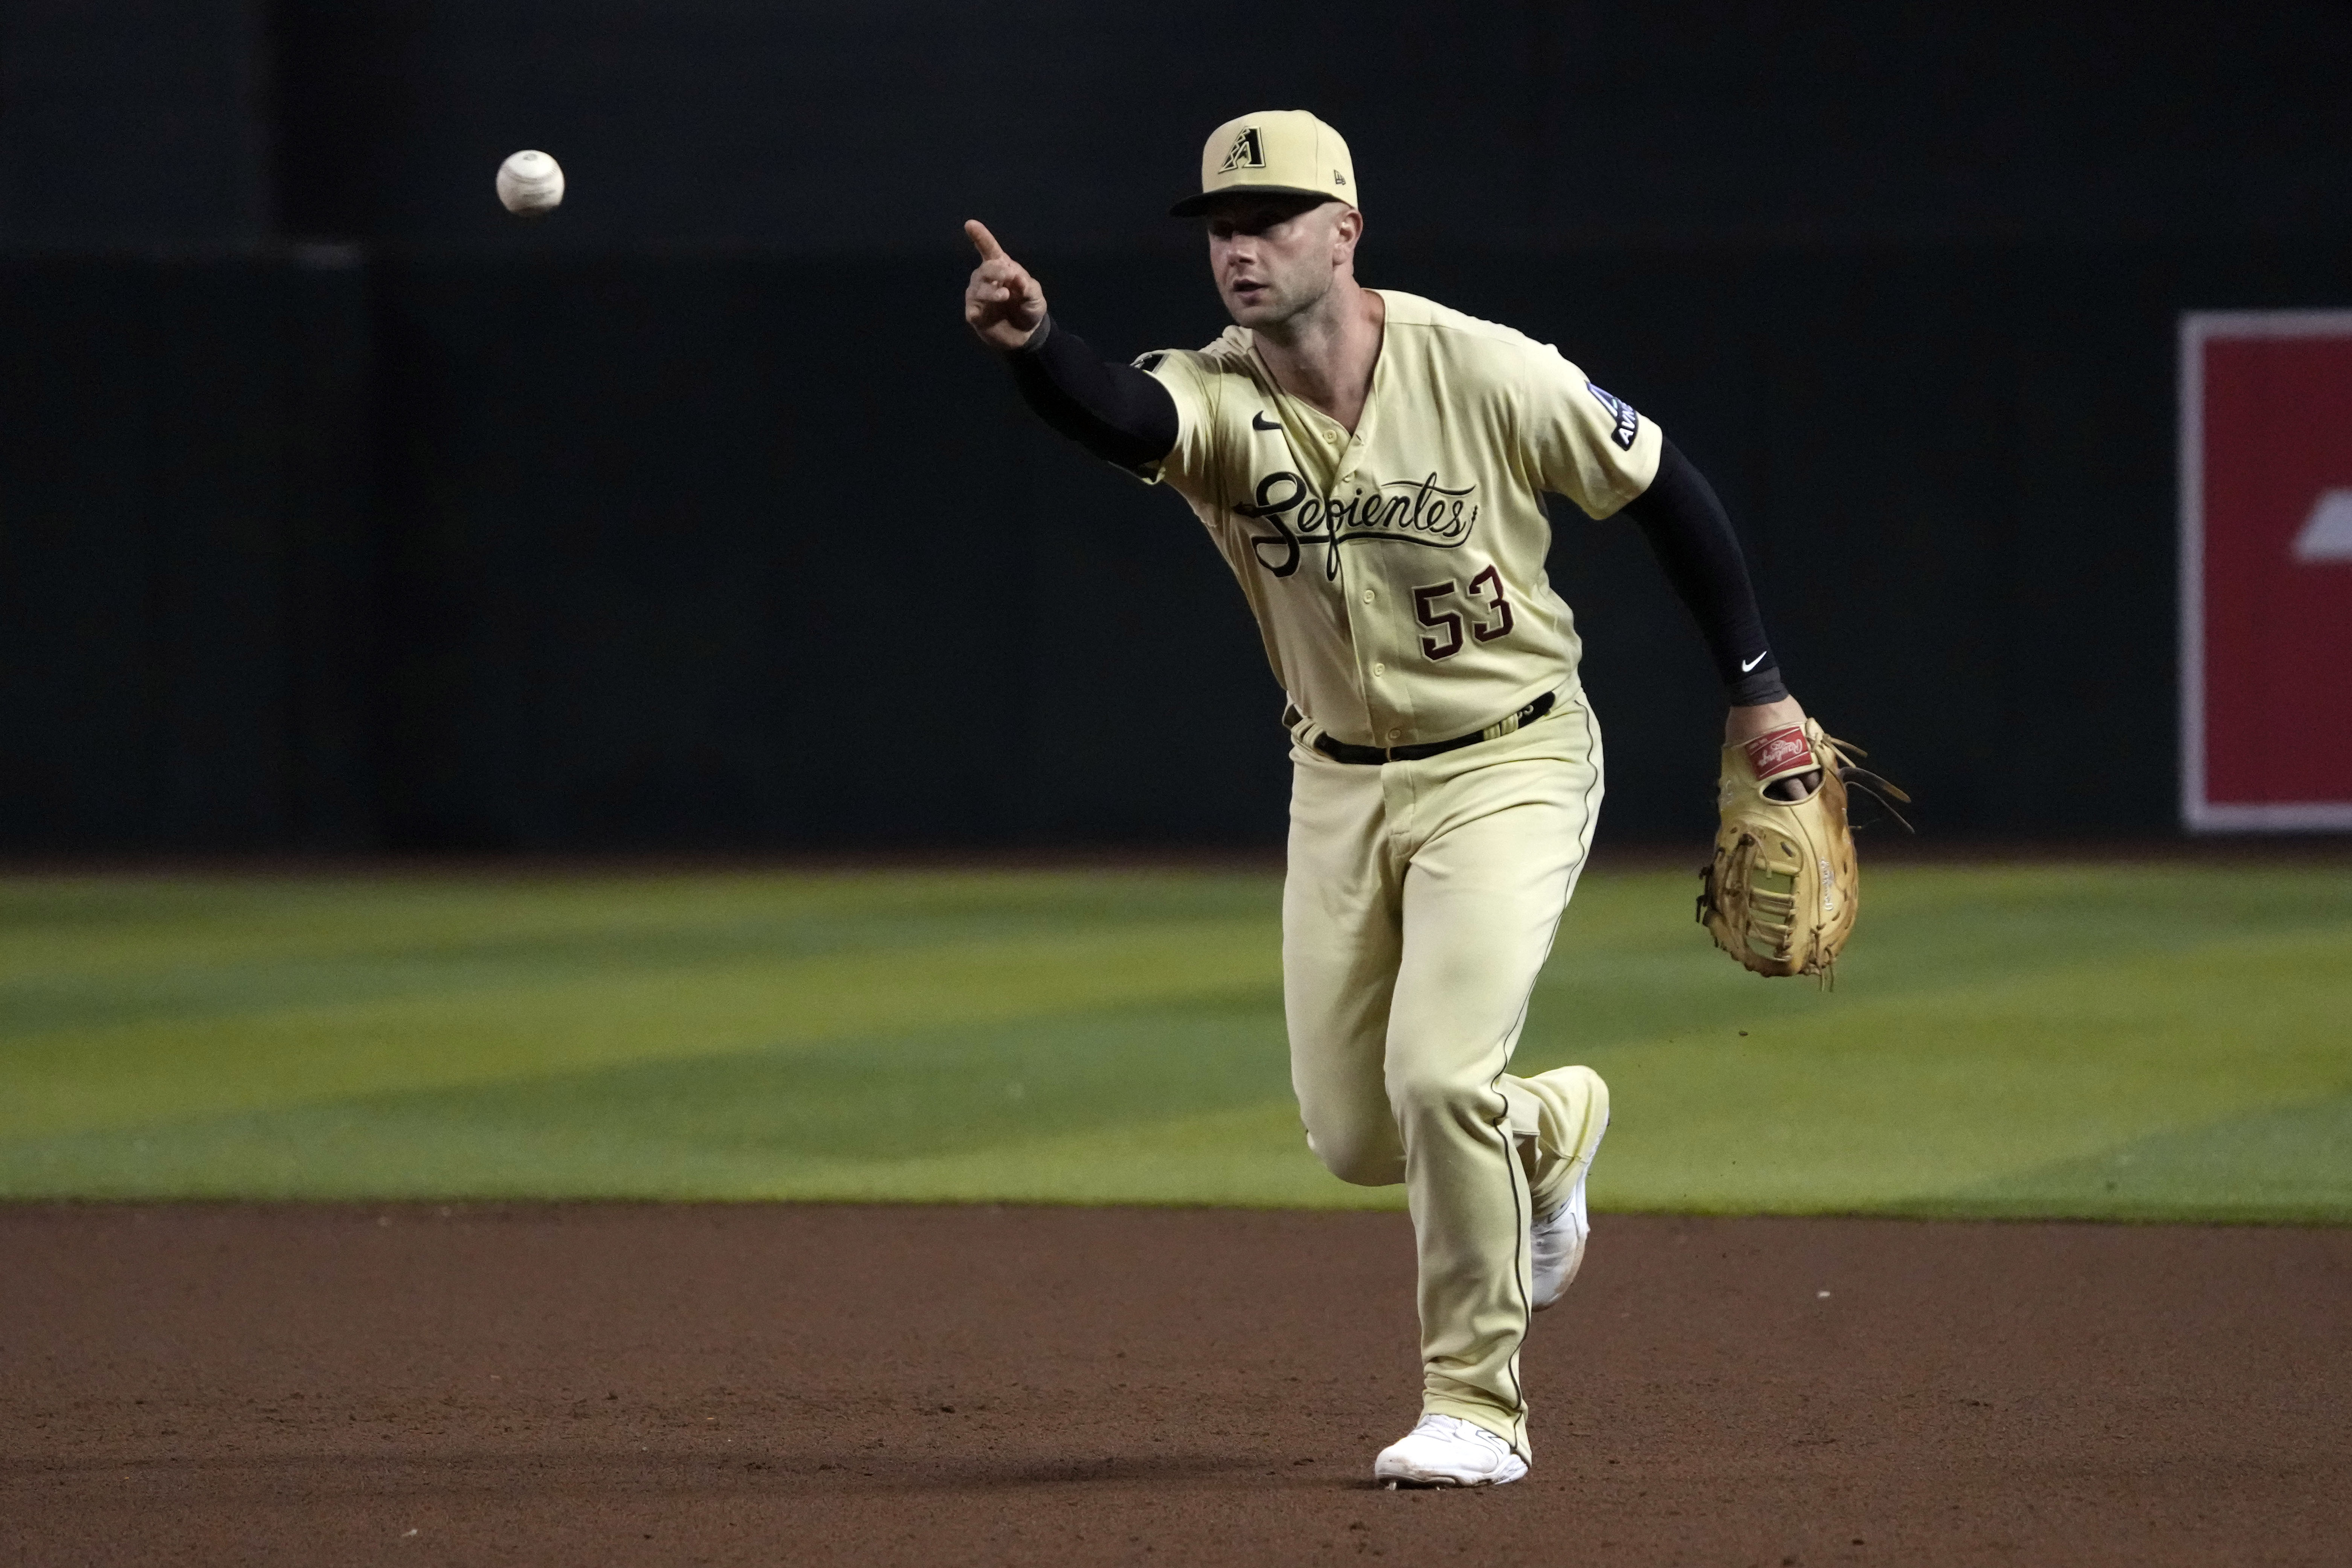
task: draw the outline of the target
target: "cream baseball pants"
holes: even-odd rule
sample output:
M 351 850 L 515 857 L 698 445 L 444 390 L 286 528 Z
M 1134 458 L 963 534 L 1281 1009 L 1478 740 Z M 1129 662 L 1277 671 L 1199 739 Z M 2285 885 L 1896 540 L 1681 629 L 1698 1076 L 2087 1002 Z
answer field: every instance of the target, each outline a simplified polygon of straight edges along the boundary
M 1507 735 L 1421 761 L 1351 765 L 1296 746 L 1284 915 L 1285 999 L 1294 1085 L 1309 1145 L 1333 1174 L 1354 1184 L 1405 1184 L 1416 1241 L 1425 1411 L 1450 1414 L 1486 1427 L 1528 1452 L 1518 1352 L 1529 1321 L 1529 1220 L 1562 1201 L 1606 1114 L 1581 1073 L 1523 1079 L 1507 1074 L 1534 984 L 1589 849 L 1602 790 L 1600 733 L 1580 689 L 1539 721 Z

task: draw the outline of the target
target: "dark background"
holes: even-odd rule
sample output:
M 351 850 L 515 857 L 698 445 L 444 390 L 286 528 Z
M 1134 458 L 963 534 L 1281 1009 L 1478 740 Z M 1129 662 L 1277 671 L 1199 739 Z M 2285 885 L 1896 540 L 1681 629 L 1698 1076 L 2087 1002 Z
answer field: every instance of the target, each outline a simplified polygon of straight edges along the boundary
M 961 218 L 981 216 L 1045 279 L 1058 314 L 1113 353 L 1206 341 L 1223 322 L 1193 233 L 1157 215 L 1192 184 L 1207 129 L 1252 107 L 1310 107 L 1349 136 L 1366 190 L 1365 280 L 1423 293 L 1548 339 L 1663 424 L 1718 484 L 1749 539 L 1769 619 L 1797 694 L 1915 784 L 1929 839 L 2165 835 L 2175 824 L 2174 330 L 2181 310 L 2352 303 L 2352 6 L 1497 5 L 777 5 L 766 0 L 0 0 L 0 851 L 19 852 L 763 850 L 1275 842 L 1286 784 L 1276 691 L 1236 592 L 1189 514 L 1034 428 L 961 324 Z M 1587 677 L 1612 746 L 1604 839 L 1695 841 L 1707 830 L 1717 703 L 1700 647 L 1632 531 L 1561 510 L 1553 567 L 1588 636 Z M 544 224 L 509 219 L 489 190 L 499 159 L 529 145 L 563 161 L 572 194 Z

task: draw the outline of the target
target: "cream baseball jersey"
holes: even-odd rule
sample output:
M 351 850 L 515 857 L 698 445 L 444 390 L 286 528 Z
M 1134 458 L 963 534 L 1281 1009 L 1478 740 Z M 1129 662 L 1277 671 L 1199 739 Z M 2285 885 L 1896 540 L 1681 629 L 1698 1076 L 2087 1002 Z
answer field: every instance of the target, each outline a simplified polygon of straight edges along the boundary
M 1387 747 L 1442 741 L 1485 728 L 1574 679 L 1580 649 L 1570 610 L 1551 588 L 1544 567 L 1551 536 L 1543 494 L 1560 494 L 1599 520 L 1646 490 L 1661 458 L 1659 427 L 1592 383 L 1553 347 L 1408 294 L 1382 289 L 1385 331 L 1365 408 L 1354 433 L 1278 387 L 1244 328 L 1233 327 L 1203 350 L 1155 352 L 1135 362 L 1169 389 L 1180 415 L 1173 451 L 1140 477 L 1171 484 L 1191 503 L 1237 577 L 1256 617 L 1276 677 L 1307 723 L 1346 742 Z

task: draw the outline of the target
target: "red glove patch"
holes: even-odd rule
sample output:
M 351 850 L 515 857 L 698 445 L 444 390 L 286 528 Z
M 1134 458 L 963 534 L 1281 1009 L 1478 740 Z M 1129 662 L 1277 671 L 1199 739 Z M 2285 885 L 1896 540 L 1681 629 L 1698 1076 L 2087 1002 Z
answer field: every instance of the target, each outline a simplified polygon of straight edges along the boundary
M 1772 731 L 1744 743 L 1752 770 L 1760 783 L 1811 770 L 1817 766 L 1802 727 L 1791 726 Z

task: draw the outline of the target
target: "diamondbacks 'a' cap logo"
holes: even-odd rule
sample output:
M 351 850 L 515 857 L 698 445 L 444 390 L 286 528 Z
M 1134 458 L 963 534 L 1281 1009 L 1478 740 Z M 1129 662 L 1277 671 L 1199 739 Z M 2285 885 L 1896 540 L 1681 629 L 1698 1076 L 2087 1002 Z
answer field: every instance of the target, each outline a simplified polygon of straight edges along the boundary
M 1339 200 L 1353 204 L 1357 201 L 1356 171 L 1345 142 L 1332 128 L 1304 110 L 1258 110 L 1237 115 L 1217 125 L 1200 142 L 1201 191 L 1172 205 L 1171 216 L 1201 217 L 1228 196 L 1263 193 Z
M 1241 131 L 1226 153 L 1219 173 L 1228 173 L 1242 167 L 1263 168 L 1265 164 L 1259 132 L 1255 127 Z

